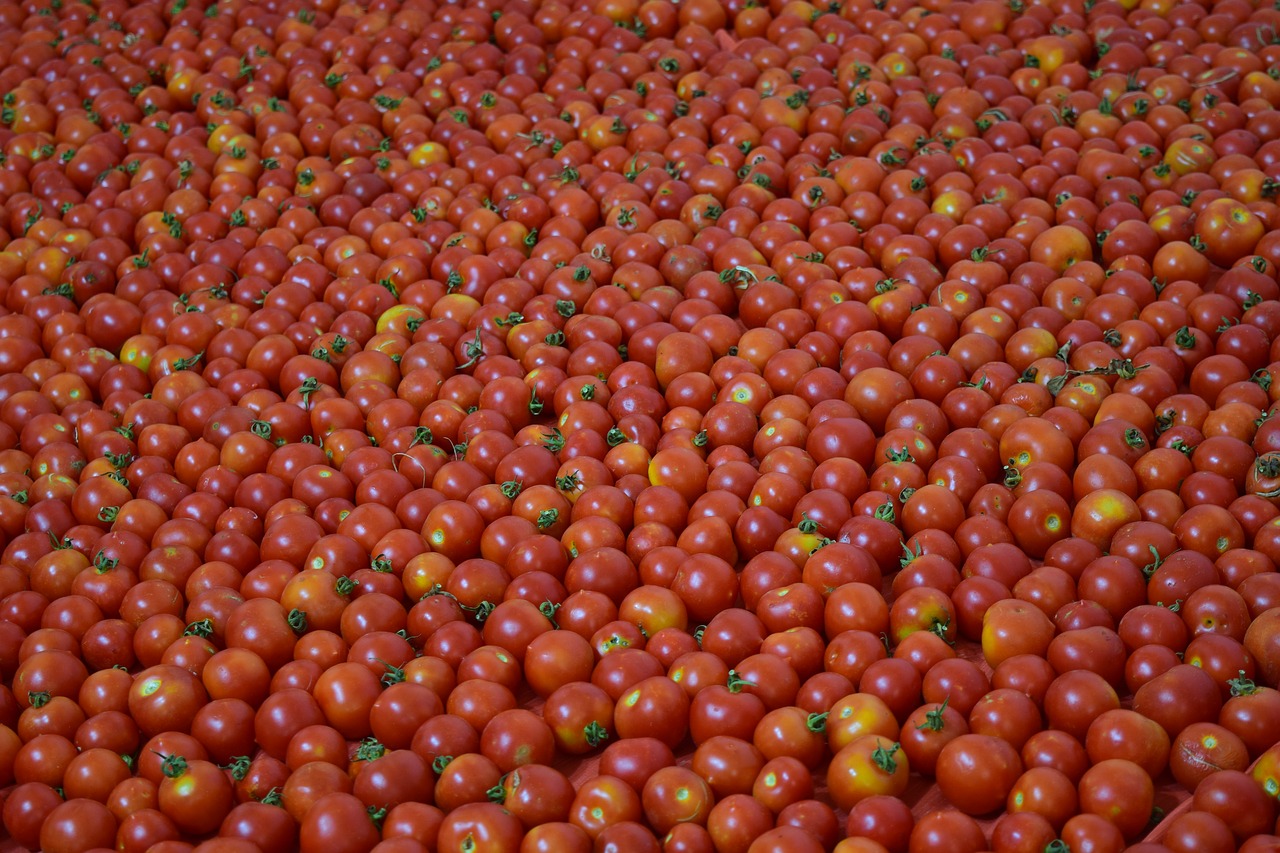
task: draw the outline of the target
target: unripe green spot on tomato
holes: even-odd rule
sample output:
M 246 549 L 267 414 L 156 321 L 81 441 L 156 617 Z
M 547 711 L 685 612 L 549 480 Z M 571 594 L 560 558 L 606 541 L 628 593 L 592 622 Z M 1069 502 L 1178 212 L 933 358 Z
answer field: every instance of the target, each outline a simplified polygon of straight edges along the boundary
M 161 680 L 158 678 L 150 678 L 142 686 L 140 691 L 142 696 L 150 696 L 159 690 L 161 686 Z

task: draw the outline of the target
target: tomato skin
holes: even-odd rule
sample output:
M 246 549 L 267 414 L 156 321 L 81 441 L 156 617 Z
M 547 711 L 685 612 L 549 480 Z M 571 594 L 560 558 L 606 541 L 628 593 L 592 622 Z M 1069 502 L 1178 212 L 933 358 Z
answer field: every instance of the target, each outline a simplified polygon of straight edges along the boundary
M 341 791 L 324 795 L 313 804 L 300 824 L 298 838 L 301 849 L 329 849 L 346 853 L 369 853 L 380 841 L 379 833 L 363 803 L 353 795 Z
M 1275 714 L 1280 713 L 1280 692 L 1270 688 L 1245 685 L 1232 686 L 1232 696 L 1224 705 L 1219 715 L 1218 722 L 1241 738 L 1249 749 L 1250 755 L 1256 757 L 1269 747 L 1270 734 L 1264 721 L 1276 718 Z
M 1254 763 L 1249 773 L 1268 795 L 1275 796 L 1280 796 L 1280 745 L 1274 745 L 1261 755 Z
M 236 608 L 229 617 L 225 630 L 227 647 L 248 649 L 260 657 L 273 673 L 292 659 L 293 648 L 296 638 L 287 621 L 287 613 L 277 601 L 265 598 L 251 598 Z
M 827 773 L 828 786 L 833 800 L 839 809 L 851 809 L 862 800 L 872 796 L 900 796 L 906 789 L 910 771 L 907 759 L 900 744 L 872 735 L 867 735 L 855 739 L 836 753 L 829 765 Z
M 647 822 L 655 831 L 664 835 L 680 823 L 689 822 L 705 826 L 713 804 L 714 798 L 710 788 L 702 778 L 689 769 L 677 767 L 667 767 L 658 770 L 646 781 L 642 793 L 642 804 Z
M 381 685 L 378 678 L 365 666 L 355 663 L 341 663 L 323 671 L 312 693 L 329 723 L 349 740 L 360 740 L 372 733 L 370 713 L 381 693 Z
M 867 838 L 880 844 L 893 853 L 905 853 L 916 821 L 910 809 L 899 797 L 873 796 L 862 800 L 851 809 L 846 824 L 846 832 L 849 837 Z
M 205 834 L 217 829 L 234 804 L 234 794 L 229 778 L 216 764 L 198 759 L 187 761 L 179 756 L 170 756 L 165 761 L 164 778 L 159 787 L 159 807 L 182 831 L 193 834 Z
M 14 841 L 30 849 L 39 849 L 41 830 L 47 818 L 63 801 L 53 788 L 41 782 L 27 782 L 17 786 L 10 791 L 4 802 L 2 814 L 5 829 Z
M 1195 722 L 1209 722 L 1217 719 L 1222 706 L 1221 696 L 1211 676 L 1198 667 L 1183 664 L 1174 667 L 1143 685 L 1135 692 L 1133 709 L 1160 724 L 1173 739 L 1184 729 Z
M 278 760 L 285 758 L 289 743 L 297 732 L 309 725 L 320 725 L 326 722 L 325 715 L 315 698 L 308 692 L 299 688 L 290 687 L 273 693 L 266 698 L 255 714 L 254 729 L 255 741 L 272 757 Z
M 727 735 L 748 741 L 752 739 L 756 727 L 767 711 L 763 701 L 756 695 L 745 692 L 733 692 L 727 685 L 710 685 L 697 693 L 690 705 L 690 730 L 694 744 L 701 744 L 718 735 Z
M 1198 786 L 1194 793 L 1195 808 L 1215 814 L 1227 822 L 1229 827 L 1238 840 L 1266 833 L 1274 826 L 1276 808 L 1274 799 L 1268 798 L 1265 792 L 1246 772 L 1225 770 L 1214 774 Z
M 118 823 L 106 806 L 93 800 L 80 798 L 67 801 L 53 808 L 44 821 L 39 834 L 39 849 L 54 853 L 69 853 L 69 851 L 89 849 L 93 847 L 110 847 L 114 844 Z
M 197 712 L 207 700 L 207 694 L 202 683 L 188 671 L 180 667 L 161 664 L 142 671 L 135 679 L 129 694 L 129 711 L 143 733 L 150 736 L 165 731 L 188 732 Z
M 553 851 L 565 851 L 565 853 L 589 853 L 593 848 L 592 840 L 583 830 L 573 824 L 562 822 L 553 822 L 540 825 L 529 830 L 522 842 L 521 851 L 527 850 L 531 853 L 553 853 Z
M 899 736 L 903 751 L 912 769 L 928 777 L 935 775 L 939 755 L 943 748 L 953 739 L 969 732 L 969 725 L 964 716 L 950 706 L 936 703 L 926 703 L 912 712 L 902 724 Z
M 543 717 L 550 726 L 558 748 L 572 755 L 578 755 L 590 752 L 615 732 L 614 719 L 614 704 L 604 690 L 587 682 L 572 682 L 560 687 L 549 696 L 544 706 Z
M 1114 851 L 1118 853 L 1125 848 L 1125 839 L 1119 828 L 1104 818 L 1092 813 L 1083 813 L 1071 818 L 1062 829 L 1060 837 L 1074 850 L 1105 851 Z
M 774 815 L 764 806 L 746 794 L 732 794 L 718 801 L 708 815 L 707 826 L 713 845 L 720 848 L 735 849 L 750 845 L 754 839 L 773 827 Z
M 1010 851 L 1027 850 L 1042 850 L 1056 839 L 1057 833 L 1051 824 L 1042 816 L 1034 813 L 1024 812 L 1003 815 L 996 822 L 992 831 L 992 847 Z
M 950 802 L 965 814 L 976 815 L 988 814 L 1002 807 L 1023 769 L 1020 755 L 1007 741 L 987 735 L 965 734 L 954 739 L 943 748 L 938 758 L 936 774 L 938 786 Z
M 1270 686 L 1280 688 L 1280 607 L 1274 607 L 1256 615 L 1247 628 L 1243 641 L 1245 647 L 1258 663 L 1259 673 L 1264 683 Z
M 925 853 L 936 850 L 976 853 L 988 847 L 985 832 L 974 818 L 957 810 L 945 809 L 928 813 L 917 820 L 911 831 L 908 849 L 909 853 Z
M 639 820 L 642 815 L 642 806 L 639 792 L 618 777 L 605 774 L 585 782 L 579 788 L 570 809 L 569 821 L 582 829 L 595 840 L 604 830 L 611 825 Z
M 1138 765 L 1123 759 L 1107 759 L 1097 763 L 1086 772 L 1079 783 L 1081 813 L 1100 816 L 1115 826 L 1127 840 L 1136 837 L 1148 823 L 1154 802 L 1154 786 L 1150 776 Z
M 688 731 L 689 701 L 686 692 L 664 675 L 645 679 L 626 692 L 619 698 L 614 710 L 614 724 L 620 737 L 655 737 L 673 748 L 684 738 Z
M 567 778 L 560 772 L 544 765 L 531 764 L 520 768 L 506 775 L 503 781 L 503 805 L 520 820 L 526 830 L 545 823 L 566 821 L 575 791 Z
M 1158 723 L 1130 710 L 1117 708 L 1108 710 L 1097 716 L 1089 726 L 1085 740 L 1086 748 L 1092 761 L 1097 762 L 1105 759 L 1122 758 L 1132 761 L 1140 766 L 1153 778 L 1158 777 L 1168 767 L 1171 742 L 1166 731 Z
M 1194 790 L 1201 781 L 1219 770 L 1246 770 L 1250 762 L 1248 749 L 1244 741 L 1228 729 L 1215 723 L 1195 723 L 1182 730 L 1174 741 L 1171 749 L 1170 768 L 1175 778 L 1189 790 Z
M 432 794 L 432 773 L 428 764 L 420 757 L 411 751 L 403 749 L 390 751 L 378 758 L 358 766 L 352 791 L 366 806 L 391 808 L 403 802 L 425 802 Z
M 389 810 L 383 820 L 382 835 L 384 840 L 400 838 L 410 839 L 429 847 L 435 843 L 444 814 L 439 808 L 421 803 L 404 803 Z
M 255 801 L 241 803 L 232 808 L 220 825 L 218 835 L 225 838 L 239 838 L 276 849 L 289 849 L 297 843 L 298 826 L 285 810 Z

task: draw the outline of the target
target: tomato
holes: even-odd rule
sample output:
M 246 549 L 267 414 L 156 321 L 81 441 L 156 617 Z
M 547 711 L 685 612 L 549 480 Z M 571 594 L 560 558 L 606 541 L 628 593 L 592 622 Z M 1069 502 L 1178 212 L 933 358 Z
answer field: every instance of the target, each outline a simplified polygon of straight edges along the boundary
M 943 704 L 929 703 L 922 705 L 910 714 L 901 727 L 900 740 L 904 753 L 912 768 L 924 775 L 931 776 L 935 773 L 939 756 L 943 748 L 953 739 L 969 732 L 969 726 L 964 716 L 945 702 Z
M 653 676 L 640 682 L 621 696 L 614 709 L 614 723 L 620 736 L 625 738 L 638 737 L 655 737 L 673 747 L 684 738 L 688 730 L 689 700 L 681 688 L 665 676 Z
M 1185 728 L 1174 741 L 1171 755 L 1170 768 L 1176 778 L 1191 791 L 1210 774 L 1222 769 L 1245 770 L 1249 763 L 1249 754 L 1246 744 L 1231 731 L 1215 723 L 1194 723 Z
M 1196 218 L 1196 233 L 1205 246 L 1205 254 L 1214 263 L 1224 266 L 1229 266 L 1242 257 L 1251 254 L 1265 232 L 1265 227 L 1259 218 L 1243 204 L 1232 199 L 1217 199 L 1208 203 Z
M 1253 764 L 1249 774 L 1260 784 L 1265 792 L 1270 795 L 1280 789 L 1280 751 L 1273 747 L 1262 754 Z
M 906 756 L 902 754 L 902 745 L 869 734 L 855 739 L 835 754 L 828 768 L 827 781 L 831 795 L 838 808 L 849 809 L 869 796 L 899 796 L 906 790 L 909 772 Z
M 1159 723 L 1173 739 L 1191 723 L 1215 721 L 1222 706 L 1221 698 L 1210 676 L 1201 669 L 1188 665 L 1179 665 L 1156 677 L 1139 688 L 1134 697 L 1134 710 Z
M 1060 837 L 1074 849 L 1105 850 L 1124 850 L 1125 839 L 1120 829 L 1113 823 L 1098 815 L 1090 813 L 1083 813 L 1071 818 L 1063 828 Z
M 990 813 L 1002 807 L 1023 769 L 1020 755 L 1008 742 L 989 735 L 964 734 L 947 743 L 938 756 L 936 775 L 939 788 L 951 803 L 966 814 L 979 815 Z
M 297 837 L 297 825 L 284 809 L 255 801 L 241 803 L 232 808 L 223 821 L 219 831 L 219 837 L 240 838 L 262 844 L 279 843 L 285 845 L 295 844 Z
M 703 824 L 707 823 L 714 799 L 711 790 L 705 781 L 691 770 L 678 767 L 666 767 L 657 771 L 645 782 L 642 794 L 642 804 L 646 820 L 657 832 L 665 834 L 678 824 L 688 822 Z
M 136 677 L 129 693 L 129 711 L 144 734 L 153 735 L 163 731 L 189 731 L 196 714 L 207 699 L 207 694 L 201 682 L 187 670 L 180 667 L 161 664 L 145 670 Z
M 586 831 L 593 838 L 597 838 L 607 827 L 620 823 L 637 820 L 641 815 L 642 806 L 639 793 L 617 777 L 605 774 L 587 781 L 578 790 L 570 810 L 570 822 Z
M 983 616 L 982 635 L 983 655 L 992 667 L 1021 654 L 1045 654 L 1053 637 L 1053 624 L 1037 607 L 1012 599 L 1006 599 L 988 608 Z
M 64 802 L 52 787 L 39 782 L 26 782 L 15 787 L 6 799 L 3 808 L 3 820 L 5 828 L 13 840 L 30 848 L 40 848 L 42 828 L 50 814 Z
M 342 792 L 328 793 L 314 802 L 299 826 L 298 838 L 300 845 L 308 847 L 316 845 L 343 851 L 369 851 L 379 843 L 379 832 L 363 803 L 351 794 Z
M 1241 771 L 1225 770 L 1213 774 L 1197 787 L 1194 793 L 1195 808 L 1212 813 L 1226 821 L 1229 828 L 1238 839 L 1266 833 L 1273 824 L 1275 805 L 1249 775 Z M 1228 801 L 1234 801 L 1235 807 L 1226 807 Z
M 610 737 L 614 729 L 614 704 L 603 690 L 590 683 L 574 682 L 560 687 L 548 697 L 543 712 L 544 719 L 550 725 L 558 747 L 569 754 L 583 754 L 594 749 Z
M 1110 822 L 1127 838 L 1134 838 L 1148 823 L 1154 803 L 1154 785 L 1149 775 L 1140 766 L 1124 759 L 1107 759 L 1094 764 L 1084 775 L 1079 782 L 1080 804 L 1083 813 L 1100 816 Z
M 1088 726 L 1085 742 L 1090 758 L 1095 762 L 1110 759 L 1126 759 L 1142 767 L 1153 778 L 1157 778 L 1169 764 L 1171 740 L 1165 730 L 1156 722 L 1131 710 L 1115 708 L 1098 715 Z
M 928 812 L 916 821 L 910 835 L 909 850 L 923 851 L 930 850 L 968 851 L 976 853 L 988 845 L 983 829 L 974 818 L 952 808 Z
M 48 851 L 67 851 L 88 849 L 92 847 L 111 847 L 117 831 L 118 822 L 105 805 L 92 800 L 80 798 L 67 801 L 53 808 L 45 818 L 39 833 L 39 848 Z
M 197 834 L 211 831 L 219 826 L 233 805 L 233 794 L 230 782 L 220 768 L 208 761 L 198 760 L 189 761 L 178 755 L 168 755 L 164 762 L 164 778 L 159 789 L 159 808 L 183 831 Z
M 371 734 L 370 713 L 381 692 L 381 685 L 377 676 L 364 666 L 354 663 L 340 663 L 324 671 L 316 683 L 313 693 L 320 709 L 330 724 L 349 740 L 359 740 Z
M 379 747 L 370 743 L 365 753 L 377 756 L 360 765 L 355 777 L 352 793 L 368 806 L 388 809 L 404 802 L 419 802 L 430 797 L 432 789 L 431 768 L 423 758 L 406 749 L 385 751 L 381 755 L 377 755 Z
M 1242 677 L 1229 682 L 1231 695 L 1224 705 L 1217 721 L 1240 738 L 1245 744 L 1251 756 L 1256 756 L 1268 747 L 1269 736 L 1258 730 L 1258 721 L 1270 717 L 1268 709 L 1280 700 L 1280 693 L 1269 688 L 1259 687 L 1248 679 Z
M 1260 673 L 1265 681 L 1272 686 L 1280 684 L 1280 633 L 1276 630 L 1280 622 L 1280 608 L 1271 608 L 1255 616 L 1245 633 L 1243 640 L 1245 647 L 1258 663 Z
M 1222 846 L 1234 844 L 1230 828 L 1223 819 L 1211 813 L 1196 810 L 1192 810 L 1173 819 L 1165 831 L 1163 838 L 1167 847 L 1174 850 L 1201 849 L 1208 845 Z

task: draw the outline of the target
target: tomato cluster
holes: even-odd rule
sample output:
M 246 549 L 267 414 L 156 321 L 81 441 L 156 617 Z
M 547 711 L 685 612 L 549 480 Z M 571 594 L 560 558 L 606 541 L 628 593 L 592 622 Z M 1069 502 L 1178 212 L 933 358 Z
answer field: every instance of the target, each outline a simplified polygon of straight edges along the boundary
M 0 816 L 8 850 L 656 853 L 1196 853 L 1280 851 L 1280 206 L 1280 10 L 1251 0 L 34 0 L 0 0 Z

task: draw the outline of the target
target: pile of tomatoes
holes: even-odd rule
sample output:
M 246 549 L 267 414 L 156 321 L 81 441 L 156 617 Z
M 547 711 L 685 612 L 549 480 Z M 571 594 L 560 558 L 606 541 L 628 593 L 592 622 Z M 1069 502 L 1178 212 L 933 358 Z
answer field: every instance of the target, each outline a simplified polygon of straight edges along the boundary
M 1207 853 L 1280 851 L 1280 59 L 1280 10 L 1252 0 L 92 0 L 0 0 L 0 817 L 7 850 L 527 853 Z

